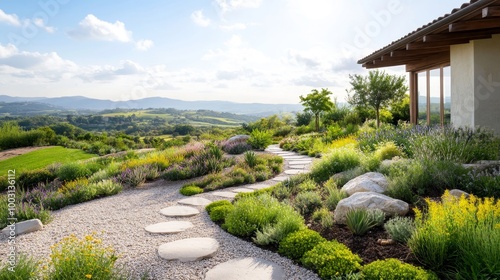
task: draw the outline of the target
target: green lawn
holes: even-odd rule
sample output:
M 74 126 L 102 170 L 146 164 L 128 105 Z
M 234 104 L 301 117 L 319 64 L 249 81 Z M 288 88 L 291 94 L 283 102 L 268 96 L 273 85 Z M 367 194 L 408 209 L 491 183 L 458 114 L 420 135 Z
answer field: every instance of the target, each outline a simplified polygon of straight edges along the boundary
M 56 162 L 65 163 L 95 157 L 96 155 L 89 154 L 77 149 L 69 149 L 57 146 L 38 150 L 4 160 L 0 162 L 0 176 L 7 175 L 7 170 L 11 170 L 15 169 L 17 174 L 21 173 L 22 171 L 31 170 L 42 168 Z

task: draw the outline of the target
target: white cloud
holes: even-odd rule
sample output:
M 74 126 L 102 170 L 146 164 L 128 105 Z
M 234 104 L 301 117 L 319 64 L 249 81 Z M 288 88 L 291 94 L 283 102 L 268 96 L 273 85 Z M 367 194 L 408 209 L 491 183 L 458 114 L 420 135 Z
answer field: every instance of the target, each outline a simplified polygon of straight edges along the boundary
M 146 51 L 150 49 L 154 44 L 153 41 L 149 40 L 140 40 L 135 43 L 136 45 L 136 49 L 142 51 Z
M 145 69 L 140 65 L 134 62 L 129 60 L 121 61 L 121 65 L 118 67 L 108 65 L 100 66 L 94 66 L 84 70 L 78 77 L 87 82 L 100 81 L 106 81 L 113 80 L 122 76 L 129 76 L 134 75 L 141 74 L 145 73 Z
M 261 6 L 262 0 L 215 0 L 214 3 L 221 11 L 223 13 L 225 13 L 234 10 L 248 8 L 257 8 Z
M 316 68 L 320 66 L 321 64 L 321 59 L 320 59 L 309 53 L 296 51 L 297 50 L 289 50 L 288 55 L 289 59 L 294 63 L 306 66 L 308 68 Z
M 107 22 L 99 19 L 95 16 L 89 13 L 79 24 L 77 28 L 68 32 L 68 35 L 74 38 L 81 39 L 90 39 L 107 41 L 111 41 L 128 42 L 132 41 L 132 32 L 127 30 L 124 23 L 120 21 L 117 21 L 114 23 Z
M 220 25 L 219 26 L 222 30 L 229 31 L 239 30 L 243 30 L 247 28 L 247 25 L 242 23 L 234 23 L 236 24 Z
M 1 8 L 0 11 L 0 22 L 5 22 L 10 25 L 19 26 L 21 25 L 21 23 L 17 15 L 13 14 L 6 14 Z
M 237 35 L 233 35 L 229 40 L 224 43 L 227 47 L 232 48 L 237 48 L 242 46 L 243 45 L 243 41 L 241 37 L 242 36 Z
M 50 26 L 47 26 L 42 18 L 36 18 L 32 21 L 34 25 L 49 33 L 53 33 L 55 32 L 55 28 Z
M 203 15 L 203 11 L 199 10 L 197 10 L 191 14 L 191 18 L 195 24 L 200 25 L 198 26 L 206 27 L 210 25 L 211 21 Z

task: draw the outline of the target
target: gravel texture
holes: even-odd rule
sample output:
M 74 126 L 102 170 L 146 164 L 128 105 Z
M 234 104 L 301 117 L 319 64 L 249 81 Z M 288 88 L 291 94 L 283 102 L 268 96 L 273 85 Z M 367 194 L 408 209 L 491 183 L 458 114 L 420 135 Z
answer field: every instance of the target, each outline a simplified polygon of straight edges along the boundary
M 70 206 L 52 213 L 53 220 L 40 231 L 19 236 L 15 239 L 18 252 L 26 253 L 38 260 L 47 259 L 50 254 L 50 246 L 60 241 L 64 237 L 74 233 L 78 238 L 96 231 L 105 245 L 111 245 L 116 251 L 119 257 L 117 263 L 122 265 L 131 273 L 132 279 L 136 279 L 147 271 L 152 279 L 170 279 L 174 280 L 191 279 L 204 279 L 207 271 L 217 265 L 235 258 L 255 257 L 274 262 L 282 267 L 285 272 L 285 279 L 319 279 L 317 275 L 311 271 L 296 265 L 292 261 L 277 254 L 257 247 L 253 244 L 231 235 L 212 222 L 202 206 L 192 206 L 200 210 L 200 214 L 189 217 L 167 217 L 159 213 L 161 209 L 170 206 L 177 205 L 177 201 L 187 197 L 180 194 L 179 190 L 185 182 L 167 182 L 160 180 L 136 189 L 130 189 L 116 195 L 76 205 Z M 158 256 L 157 249 L 161 244 L 177 240 L 197 237 L 211 237 L 219 241 L 220 247 L 214 257 L 194 262 L 184 262 L 163 260 Z M 144 226 L 167 221 L 189 221 L 195 226 L 181 233 L 171 234 L 152 234 L 145 231 Z M 0 235 L 0 258 L 2 262 L 7 259 L 7 255 L 9 251 L 7 239 L 4 235 Z M 207 194 L 196 195 L 214 201 L 223 198 Z M 265 184 L 274 184 L 269 181 Z

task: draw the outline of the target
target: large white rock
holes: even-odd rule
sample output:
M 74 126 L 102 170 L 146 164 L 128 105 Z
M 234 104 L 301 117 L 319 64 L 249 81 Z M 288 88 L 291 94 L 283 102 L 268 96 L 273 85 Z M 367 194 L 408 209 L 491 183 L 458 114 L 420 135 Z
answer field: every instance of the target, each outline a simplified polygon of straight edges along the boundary
M 375 172 L 371 172 L 364 174 L 353 179 L 347 182 L 341 189 L 349 195 L 359 192 L 374 192 L 381 193 L 385 192 L 388 186 L 388 182 L 386 178 L 383 174 Z
M 335 222 L 341 224 L 346 224 L 346 214 L 352 209 L 357 209 L 361 208 L 369 210 L 370 209 L 374 210 L 379 209 L 383 211 L 387 216 L 393 216 L 397 215 L 402 216 L 406 215 L 409 210 L 409 206 L 406 202 L 392 198 L 382 194 L 374 192 L 358 192 L 347 198 L 340 200 L 335 210 L 334 215 Z
M 231 260 L 220 264 L 209 270 L 206 274 L 205 280 L 258 280 L 281 280 L 285 279 L 285 272 L 280 266 L 275 263 L 257 258 L 252 258 L 237 259 Z
M 32 219 L 13 224 L 6 227 L 2 230 L 2 233 L 8 236 L 14 235 L 12 236 L 14 236 L 41 230 L 43 229 L 43 225 L 41 221 L 38 219 Z
M 171 242 L 160 245 L 158 249 L 158 253 L 161 258 L 168 260 L 178 260 L 184 262 L 195 261 L 211 257 L 216 253 L 219 247 L 219 243 L 215 239 L 211 238 L 190 238 L 188 239 L 184 239 Z

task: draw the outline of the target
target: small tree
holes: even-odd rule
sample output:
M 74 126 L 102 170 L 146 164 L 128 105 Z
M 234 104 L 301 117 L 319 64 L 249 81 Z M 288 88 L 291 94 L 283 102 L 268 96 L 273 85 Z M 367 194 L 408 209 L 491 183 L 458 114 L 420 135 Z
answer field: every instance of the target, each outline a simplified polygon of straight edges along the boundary
M 348 102 L 352 105 L 364 107 L 371 107 L 375 110 L 377 126 L 378 128 L 380 125 L 380 108 L 386 108 L 391 103 L 402 99 L 407 91 L 407 87 L 405 85 L 405 77 L 401 76 L 389 75 L 382 71 L 377 70 L 375 71 L 370 71 L 368 76 L 354 75 L 349 75 L 351 87 L 353 88 L 349 91 L 355 94 L 348 96 Z
M 305 110 L 310 112 L 314 115 L 315 119 L 315 127 L 316 131 L 319 131 L 319 122 L 320 114 L 323 112 L 329 111 L 333 109 L 335 105 L 330 98 L 331 92 L 327 89 L 321 89 L 321 92 L 315 89 L 313 89 L 310 94 L 304 97 L 300 96 L 301 103 L 305 108 Z

